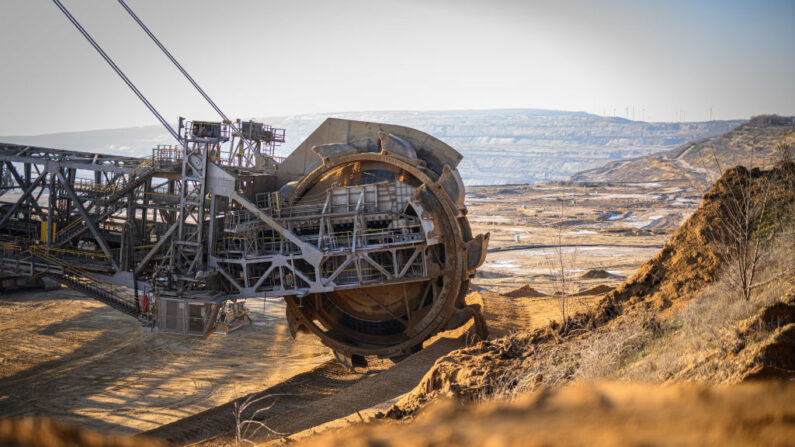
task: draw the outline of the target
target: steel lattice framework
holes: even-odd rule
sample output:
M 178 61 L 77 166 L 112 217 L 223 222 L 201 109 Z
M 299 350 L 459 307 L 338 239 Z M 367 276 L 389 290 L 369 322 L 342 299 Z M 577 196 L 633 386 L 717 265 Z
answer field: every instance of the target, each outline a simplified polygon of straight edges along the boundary
M 463 299 L 471 275 L 484 259 L 488 235 L 473 237 L 467 224 L 463 185 L 455 167 L 462 157 L 452 148 L 422 132 L 399 126 L 334 119 L 328 119 L 286 159 L 274 159 L 267 148 L 283 141 L 283 133 L 258 123 L 249 123 L 264 131 L 247 135 L 224 122 L 186 122 L 179 130 L 183 145 L 157 146 L 148 158 L 118 157 L 42 148 L 0 145 L 3 185 L 0 209 L 0 234 L 3 240 L 2 268 L 8 281 L 47 276 L 84 291 L 134 316 L 152 330 L 204 336 L 244 314 L 237 300 L 255 297 L 286 297 L 292 330 L 315 332 L 344 359 L 369 354 L 399 356 L 411 352 L 425 339 L 466 308 Z M 154 304 L 146 307 L 134 289 L 147 290 Z
M 458 152 L 428 134 L 401 126 L 329 118 L 285 159 L 274 157 L 274 147 L 285 142 L 285 131 L 254 121 L 231 121 L 123 0 L 117 1 L 224 120 L 180 122 L 174 130 L 59 0 L 52 1 L 177 141 L 176 145 L 156 145 L 150 157 L 134 158 L 0 143 L 0 287 L 8 289 L 47 276 L 139 319 L 147 330 L 198 336 L 235 329 L 249 322 L 242 299 L 256 297 L 285 297 L 291 332 L 314 332 L 347 365 L 361 364 L 366 354 L 400 358 L 420 348 L 424 340 L 445 327 L 457 327 L 471 317 L 479 318 L 479 308 L 465 304 L 470 278 L 485 257 L 489 234 L 473 237 L 466 216 L 463 182 L 456 168 L 462 157 Z

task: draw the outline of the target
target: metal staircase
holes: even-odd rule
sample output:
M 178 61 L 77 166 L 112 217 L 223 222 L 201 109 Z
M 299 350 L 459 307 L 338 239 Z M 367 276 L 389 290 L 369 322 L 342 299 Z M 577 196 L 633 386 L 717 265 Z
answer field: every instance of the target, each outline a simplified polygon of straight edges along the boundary
M 141 315 L 140 303 L 129 288 L 118 285 L 92 277 L 89 273 L 76 267 L 71 263 L 62 260 L 47 253 L 44 247 L 32 246 L 30 250 L 31 254 L 45 263 L 61 267 L 62 272 L 49 272 L 45 274 L 49 277 L 85 294 L 124 313 L 137 318 Z
M 55 234 L 54 241 L 54 247 L 60 247 L 67 243 L 79 235 L 88 230 L 88 229 L 83 218 L 78 218 Z M 93 222 L 101 222 L 111 216 L 120 209 L 126 205 L 126 201 L 116 201 L 103 212 L 91 216 Z
M 155 170 L 152 157 L 150 157 L 145 160 L 118 182 L 113 184 L 108 188 L 110 195 L 102 198 L 101 201 L 107 203 L 113 203 L 126 195 L 142 184 L 151 177 Z
M 100 222 L 110 217 L 117 211 L 126 205 L 128 201 L 122 200 L 129 193 L 149 179 L 155 171 L 151 157 L 145 160 L 129 173 L 124 178 L 113 184 L 103 188 L 93 191 L 104 195 L 98 202 L 108 205 L 106 209 L 98 213 L 94 213 L 91 217 L 93 222 Z M 59 248 L 87 230 L 84 219 L 78 218 L 56 233 L 54 237 L 54 245 Z

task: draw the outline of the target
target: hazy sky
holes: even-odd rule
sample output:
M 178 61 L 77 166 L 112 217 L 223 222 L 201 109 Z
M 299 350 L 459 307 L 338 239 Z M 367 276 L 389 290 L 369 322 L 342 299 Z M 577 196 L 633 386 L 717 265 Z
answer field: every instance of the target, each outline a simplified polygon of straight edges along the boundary
M 779 1 L 499 1 L 440 0 L 412 1 L 268 1 L 126 0 L 133 9 L 229 116 L 244 118 L 305 113 L 374 110 L 424 110 L 510 108 L 547 108 L 626 116 L 660 121 L 689 120 L 708 120 L 711 106 L 715 119 L 745 118 L 760 113 L 795 114 L 795 0 Z M 0 136 L 157 124 L 155 119 L 49 0 L 0 0 Z M 169 121 L 180 115 L 198 119 L 216 119 L 212 111 L 114 0 L 61 0 Z

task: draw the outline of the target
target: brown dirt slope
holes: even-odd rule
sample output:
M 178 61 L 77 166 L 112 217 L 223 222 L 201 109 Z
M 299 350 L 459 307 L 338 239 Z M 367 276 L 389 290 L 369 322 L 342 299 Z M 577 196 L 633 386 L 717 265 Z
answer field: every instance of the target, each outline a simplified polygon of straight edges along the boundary
M 721 221 L 727 219 L 726 203 L 734 197 L 740 196 L 738 190 L 747 179 L 757 183 L 761 180 L 785 186 L 783 193 L 791 194 L 793 164 L 767 171 L 755 169 L 749 173 L 741 166 L 727 171 L 705 194 L 701 205 L 687 221 L 673 233 L 672 237 L 654 257 L 642 265 L 639 270 L 600 302 L 597 311 L 590 315 L 581 315 L 576 318 L 589 320 L 592 328 L 632 309 L 640 308 L 661 311 L 680 301 L 688 299 L 707 284 L 713 282 L 722 270 L 720 253 L 713 243 Z
M 755 315 L 741 322 L 724 336 L 728 346 L 726 350 L 735 355 L 725 355 L 723 351 L 717 350 L 706 353 L 698 362 L 679 372 L 672 379 L 676 381 L 691 381 L 708 376 L 714 382 L 733 383 L 743 381 L 795 376 L 795 287 L 793 287 L 782 300 L 762 309 Z
M 733 190 L 746 175 L 742 168 L 734 168 L 705 195 L 702 205 L 672 236 L 662 250 L 615 290 L 609 293 L 590 311 L 576 314 L 563 325 L 554 321 L 545 328 L 517 333 L 507 337 L 481 342 L 474 346 L 461 349 L 439 359 L 414 392 L 390 410 L 388 416 L 398 418 L 411 414 L 438 396 L 453 396 L 463 400 L 473 400 L 518 389 L 534 389 L 565 384 L 575 378 L 578 357 L 602 332 L 637 325 L 645 337 L 653 338 L 662 331 L 662 322 L 708 284 L 714 282 L 721 270 L 721 258 L 709 242 L 725 211 L 725 204 Z M 728 358 L 718 358 L 724 351 L 718 351 L 701 362 L 701 376 L 692 371 L 690 377 L 698 376 L 702 380 L 718 379 L 714 367 L 723 368 L 722 373 L 735 379 L 719 381 L 741 381 L 755 376 L 774 375 L 776 370 L 788 376 L 795 373 L 790 366 L 793 328 L 781 315 L 789 315 L 786 310 L 778 312 L 771 308 L 762 312 L 776 314 L 776 326 L 765 322 L 773 332 L 766 340 L 738 339 L 735 351 Z M 781 180 L 783 168 L 769 171 L 754 171 L 752 178 L 764 177 Z M 613 339 L 609 344 L 624 343 L 625 339 Z M 760 364 L 765 365 L 758 372 L 753 369 Z M 560 364 L 571 365 L 570 369 L 560 368 Z M 787 172 L 792 172 L 792 164 L 785 167 Z M 726 327 L 727 332 L 742 330 Z M 680 375 L 684 378 L 688 375 L 683 370 Z M 750 328 L 753 323 L 743 323 Z M 779 355 L 780 351 L 791 353 Z
M 746 384 L 732 387 L 714 387 L 694 385 L 658 386 L 643 384 L 598 383 L 591 385 L 578 385 L 555 391 L 543 391 L 527 394 L 509 402 L 496 402 L 470 407 L 443 400 L 425 410 L 410 424 L 387 422 L 360 425 L 347 429 L 310 438 L 298 445 L 326 446 L 507 446 L 520 445 L 524 446 L 703 445 L 737 446 L 752 445 L 788 446 L 795 437 L 795 385 L 775 383 Z
M 71 447 L 75 446 L 90 447 L 167 447 L 166 443 L 148 438 L 109 434 L 84 429 L 68 423 L 40 417 L 27 417 L 23 418 L 0 419 L 0 445 L 10 447 Z
M 594 279 L 621 278 L 618 276 L 610 273 L 604 270 L 600 269 L 592 269 L 583 273 L 579 278 L 586 279 Z
M 616 289 L 615 288 L 607 285 L 601 284 L 578 292 L 575 296 L 581 296 L 602 295 L 608 293 Z

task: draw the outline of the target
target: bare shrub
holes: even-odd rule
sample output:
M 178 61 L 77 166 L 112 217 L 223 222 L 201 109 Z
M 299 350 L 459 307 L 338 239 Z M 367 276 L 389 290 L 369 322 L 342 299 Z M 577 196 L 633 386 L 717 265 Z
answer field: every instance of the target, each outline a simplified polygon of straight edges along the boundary
M 555 244 L 546 255 L 545 259 L 550 276 L 553 294 L 559 298 L 561 315 L 561 326 L 566 330 L 568 317 L 572 314 L 571 307 L 571 301 L 577 292 L 578 286 L 575 274 L 574 269 L 577 264 L 577 247 L 574 247 L 569 250 L 565 243 L 563 220 L 565 215 L 563 205 L 558 210 L 558 222 L 555 226 Z
M 792 215 L 792 207 L 795 183 L 788 174 L 791 170 L 791 165 L 784 164 L 771 171 L 750 170 L 740 167 L 734 168 L 718 180 L 716 187 L 724 196 L 721 202 L 721 215 L 712 232 L 706 236 L 709 242 L 715 247 L 725 269 L 725 279 L 731 287 L 734 295 L 747 301 L 757 289 L 792 271 L 792 267 L 764 279 L 759 274 L 763 265 L 770 262 L 775 246 L 773 242 L 778 236 L 791 231 Z
M 775 146 L 775 155 L 778 160 L 779 164 L 784 165 L 788 164 L 793 162 L 792 156 L 793 146 L 784 142 L 781 142 Z
M 750 300 L 738 300 L 726 272 L 715 282 L 701 290 L 668 324 L 669 331 L 661 342 L 656 344 L 649 354 L 641 358 L 631 367 L 620 373 L 621 378 L 630 380 L 663 381 L 672 379 L 685 380 L 704 380 L 693 373 L 708 355 L 717 355 L 720 359 L 732 354 L 744 346 L 737 329 L 739 323 L 758 313 L 760 309 L 769 306 L 782 298 L 782 292 L 791 287 L 792 279 L 780 274 L 791 266 L 793 237 L 788 233 L 777 235 L 766 262 L 760 266 L 759 277 L 768 283 L 758 288 Z M 757 337 L 766 334 L 767 328 L 746 328 L 758 332 L 754 334 L 745 333 L 744 337 Z
M 240 446 L 244 444 L 256 445 L 256 442 L 252 441 L 261 430 L 265 430 L 276 436 L 283 436 L 284 434 L 273 430 L 265 424 L 257 419 L 262 413 L 271 409 L 275 403 L 275 400 L 269 404 L 254 411 L 250 411 L 254 405 L 279 395 L 267 394 L 256 398 L 254 394 L 249 396 L 241 403 L 235 400 L 233 412 L 235 419 L 235 440 L 236 446 Z
M 758 266 L 764 261 L 774 235 L 773 229 L 764 231 L 760 226 L 769 213 L 770 200 L 770 184 L 760 178 L 755 182 L 750 170 L 744 169 L 736 169 L 739 178 L 738 185 L 725 185 L 730 194 L 723 202 L 723 218 L 713 235 L 713 241 L 723 259 L 727 274 L 726 278 L 737 295 L 746 301 L 750 299 L 753 289 L 757 287 Z
M 568 335 L 557 340 L 546 343 L 541 350 L 533 350 L 533 355 L 514 367 L 504 372 L 491 393 L 483 398 L 511 398 L 521 392 L 542 389 L 554 389 L 576 380 L 588 381 L 609 377 L 619 377 L 621 369 L 640 355 L 652 343 L 664 333 L 663 327 L 652 312 L 643 311 L 631 317 L 624 317 L 611 327 L 593 331 L 586 334 Z
M 720 178 L 712 179 L 718 191 L 723 192 L 722 214 L 714 232 L 706 237 L 717 249 L 726 270 L 726 278 L 735 296 L 748 301 L 756 288 L 764 286 L 777 278 L 761 279 L 758 275 L 761 267 L 769 260 L 773 246 L 772 241 L 783 232 L 792 231 L 793 201 L 795 197 L 795 170 L 792 163 L 791 145 L 781 141 L 774 149 L 775 159 L 760 160 L 755 157 L 749 160 L 750 166 L 768 167 L 774 163 L 774 169 L 764 171 L 757 167 L 750 169 L 740 166 L 724 173 Z M 717 149 L 713 147 L 712 154 L 716 170 L 706 172 L 723 172 Z

